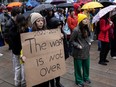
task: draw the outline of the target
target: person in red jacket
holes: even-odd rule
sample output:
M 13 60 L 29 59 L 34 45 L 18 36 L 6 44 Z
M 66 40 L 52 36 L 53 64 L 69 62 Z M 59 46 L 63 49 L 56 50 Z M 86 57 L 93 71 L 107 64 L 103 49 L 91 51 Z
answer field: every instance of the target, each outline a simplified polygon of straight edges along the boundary
M 70 9 L 69 11 L 70 15 L 68 17 L 67 22 L 68 26 L 71 31 L 72 32 L 77 25 L 78 24 L 77 20 L 77 16 L 75 16 L 75 14 L 74 9 Z
M 113 38 L 113 33 L 111 33 L 111 32 L 113 28 L 112 29 L 113 25 L 113 22 L 109 20 L 109 13 L 107 14 L 100 19 L 100 32 L 98 36 L 98 40 L 102 41 L 101 42 L 101 48 L 100 55 L 100 59 L 98 63 L 102 65 L 107 65 L 106 61 L 107 62 L 109 62 L 106 58 L 108 53 L 110 49 L 110 39 Z

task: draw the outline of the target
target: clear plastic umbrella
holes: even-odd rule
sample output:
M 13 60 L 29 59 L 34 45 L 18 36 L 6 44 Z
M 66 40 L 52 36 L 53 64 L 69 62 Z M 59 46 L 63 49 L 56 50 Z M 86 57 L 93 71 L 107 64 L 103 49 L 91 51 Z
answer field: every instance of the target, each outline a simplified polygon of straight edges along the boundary
M 116 0 L 113 0 L 114 3 L 116 3 Z
M 98 22 L 100 19 L 102 17 L 109 12 L 115 9 L 116 7 L 116 5 L 111 5 L 102 9 L 93 17 L 92 22 L 93 23 Z

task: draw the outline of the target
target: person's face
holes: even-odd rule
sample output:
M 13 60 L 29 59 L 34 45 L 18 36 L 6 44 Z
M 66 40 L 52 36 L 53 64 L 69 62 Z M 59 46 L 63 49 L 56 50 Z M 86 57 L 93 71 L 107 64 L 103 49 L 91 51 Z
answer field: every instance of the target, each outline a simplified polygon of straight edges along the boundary
M 53 12 L 51 11 L 49 11 L 49 15 L 52 16 Z
M 77 10 L 80 11 L 81 11 L 81 7 L 79 6 Z
M 26 8 L 26 5 L 24 5 L 24 8 Z
M 81 22 L 85 25 L 89 24 L 88 23 L 88 19 L 86 18 Z
M 8 13 L 8 10 L 6 9 L 2 11 L 5 13 Z
M 75 14 L 74 10 L 73 12 L 72 10 L 71 15 L 74 16 Z
M 36 22 L 37 28 L 42 29 L 44 25 L 44 19 L 42 18 L 40 18 L 36 20 Z
M 64 13 L 64 9 L 62 9 L 62 15 Z

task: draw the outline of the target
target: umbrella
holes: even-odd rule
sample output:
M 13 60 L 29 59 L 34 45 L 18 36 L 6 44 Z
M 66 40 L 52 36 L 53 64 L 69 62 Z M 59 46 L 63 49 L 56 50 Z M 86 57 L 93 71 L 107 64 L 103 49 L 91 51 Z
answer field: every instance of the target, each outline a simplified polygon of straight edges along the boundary
M 12 2 L 8 4 L 7 7 L 11 7 L 18 6 L 19 7 L 23 4 L 20 2 Z
M 61 3 L 56 6 L 56 7 L 60 8 L 73 7 L 73 3 Z
M 105 7 L 106 7 L 110 5 L 114 5 L 115 3 L 114 2 L 106 1 L 101 1 L 100 3 Z
M 85 9 L 94 8 L 104 7 L 103 6 L 101 3 L 97 2 L 89 2 L 85 4 L 84 4 L 81 9 Z
M 46 0 L 45 3 L 51 3 L 53 1 L 51 0 Z
M 53 5 L 49 4 L 41 4 L 32 9 L 32 11 L 36 12 L 40 12 L 41 11 L 49 8 L 53 8 Z
M 116 0 L 113 0 L 114 3 L 116 3 Z
M 112 5 L 108 6 L 102 9 L 93 17 L 92 22 L 93 23 L 97 22 L 98 20 L 99 22 L 99 19 L 109 12 L 115 9 L 116 7 L 116 5 Z
M 35 0 L 30 0 L 32 1 L 27 0 L 29 1 L 25 4 L 28 6 L 35 7 L 39 5 L 40 3 Z
M 34 13 L 31 11 L 26 11 L 28 12 L 23 13 L 23 15 L 25 18 L 26 19 L 29 17 L 31 13 Z
M 51 4 L 55 4 L 66 3 L 66 0 L 52 0 Z

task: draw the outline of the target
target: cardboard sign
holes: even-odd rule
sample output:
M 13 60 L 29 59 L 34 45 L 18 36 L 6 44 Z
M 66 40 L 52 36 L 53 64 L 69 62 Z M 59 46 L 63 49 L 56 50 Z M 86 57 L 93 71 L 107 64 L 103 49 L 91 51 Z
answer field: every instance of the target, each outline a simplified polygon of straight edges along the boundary
M 25 64 L 25 71 L 26 77 L 27 87 L 31 87 L 33 86 L 49 80 L 62 75 L 66 72 L 65 63 L 64 53 L 63 44 L 63 39 L 61 39 L 61 34 L 60 29 L 53 29 L 51 30 L 46 30 L 33 32 L 25 33 L 21 34 L 22 47 L 23 51 L 23 55 L 27 57 Z

